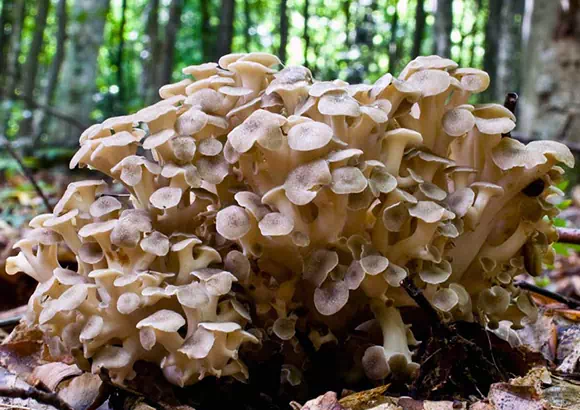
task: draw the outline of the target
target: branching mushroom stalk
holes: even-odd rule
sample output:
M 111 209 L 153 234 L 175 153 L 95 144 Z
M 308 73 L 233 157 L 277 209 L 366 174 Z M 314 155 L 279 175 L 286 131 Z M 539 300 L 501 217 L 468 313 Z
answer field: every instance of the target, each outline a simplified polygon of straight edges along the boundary
M 356 323 L 370 308 L 383 333 L 355 364 L 371 379 L 412 379 L 418 370 L 411 351 L 416 342 L 401 317 L 400 308 L 418 304 L 400 283 L 413 283 L 444 323 L 456 320 L 478 321 L 491 329 L 506 321 L 515 329 L 538 316 L 532 301 L 513 281 L 521 273 L 537 274 L 554 256 L 551 244 L 558 238 L 552 222 L 563 194 L 556 186 L 564 171 L 560 164 L 573 168 L 575 159 L 566 147 L 554 141 L 536 141 L 525 145 L 508 136 L 515 125 L 514 113 L 497 104 L 469 105 L 466 100 L 489 87 L 489 76 L 480 70 L 460 68 L 451 60 L 434 56 L 419 57 L 408 64 L 397 79 L 387 73 L 371 85 L 315 81 L 307 67 L 281 67 L 278 57 L 263 53 L 226 54 L 218 61 L 184 68 L 185 80 L 160 88 L 161 101 L 127 116 L 111 118 L 84 131 L 70 166 L 88 167 L 113 178 L 129 200 L 118 200 L 103 180 L 71 182 L 52 213 L 39 215 L 30 222 L 32 230 L 16 244 L 21 253 L 6 260 L 7 273 L 24 272 L 40 282 L 29 303 L 25 322 L 42 330 L 54 355 L 71 354 L 95 372 L 106 369 L 114 382 L 121 384 L 136 375 L 132 365 L 141 359 L 156 364 L 170 382 L 182 387 L 212 376 L 245 380 L 250 376 L 240 354 L 250 343 L 259 351 L 266 340 L 282 356 L 281 379 L 296 384 L 310 350 L 296 332 L 307 334 L 317 350 L 325 342 L 358 343 L 350 334 L 368 326 Z M 57 257 L 66 248 L 77 257 L 78 270 L 63 269 Z

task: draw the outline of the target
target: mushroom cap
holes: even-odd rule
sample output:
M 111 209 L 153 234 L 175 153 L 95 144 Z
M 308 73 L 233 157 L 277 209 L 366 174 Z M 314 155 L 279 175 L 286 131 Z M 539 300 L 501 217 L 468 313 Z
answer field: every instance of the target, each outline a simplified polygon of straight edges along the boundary
M 158 189 L 150 196 L 149 201 L 155 208 L 160 209 L 168 209 L 173 208 L 177 206 L 181 200 L 182 196 L 182 189 L 175 187 L 164 187 Z
M 179 314 L 171 310 L 163 309 L 156 312 L 136 324 L 137 329 L 141 329 L 147 327 L 164 332 L 177 332 L 186 322 L 184 318 Z
M 313 298 L 316 309 L 324 316 L 329 316 L 334 314 L 341 310 L 345 306 L 348 301 L 349 295 L 349 289 L 347 285 L 344 281 L 327 281 L 315 289 Z
M 455 214 L 447 210 L 440 205 L 434 202 L 430 201 L 420 201 L 414 205 L 409 208 L 409 214 L 428 223 L 433 223 L 438 222 L 443 220 L 452 219 L 455 217 Z
M 158 256 L 164 256 L 169 252 L 170 244 L 169 240 L 166 235 L 156 231 L 154 231 L 143 239 L 140 243 L 140 247 L 146 252 Z
M 318 108 L 320 113 L 324 115 L 335 116 L 342 116 L 357 117 L 361 115 L 360 105 L 357 100 L 352 97 L 345 92 L 330 92 L 323 95 L 318 102 Z
M 326 146 L 334 137 L 332 128 L 325 124 L 318 122 L 310 121 L 300 123 L 292 127 L 288 133 L 288 144 L 293 150 L 300 151 L 312 151 Z
M 304 279 L 310 282 L 314 285 L 318 287 L 324 282 L 330 272 L 337 266 L 339 261 L 338 254 L 334 251 L 324 249 L 320 249 L 314 251 L 306 258 L 304 262 L 302 275 Z
M 122 204 L 115 197 L 109 196 L 102 196 L 90 205 L 89 211 L 91 216 L 95 218 L 99 218 L 103 216 L 107 215 L 122 208 Z
M 282 236 L 290 234 L 294 228 L 294 221 L 283 214 L 275 212 L 266 214 L 260 221 L 259 224 L 259 228 L 263 236 Z
M 451 86 L 451 76 L 447 72 L 439 70 L 427 69 L 426 70 L 418 71 L 410 75 L 406 82 L 412 86 L 422 91 L 422 98 L 438 95 L 446 91 Z
M 286 195 L 290 201 L 296 205 L 305 205 L 311 202 L 317 196 L 317 191 L 321 186 L 329 184 L 332 180 L 332 176 L 327 162 L 323 160 L 318 160 L 301 165 L 296 168 L 289 173 L 284 184 Z
M 287 121 L 283 116 L 261 109 L 254 112 L 239 125 L 228 134 L 228 141 L 234 149 L 239 153 L 244 153 L 250 150 L 256 142 L 261 146 L 269 150 L 275 150 L 280 148 L 283 140 L 283 135 L 280 127 Z
M 359 193 L 365 190 L 368 185 L 368 181 L 358 167 L 343 167 L 333 170 L 331 175 L 332 179 L 330 189 L 337 194 L 344 194 Z
M 215 337 L 214 333 L 202 327 L 198 327 L 192 336 L 180 347 L 179 351 L 191 359 L 202 359 L 207 357 L 215 343 Z
M 447 111 L 442 118 L 442 125 L 443 129 L 449 136 L 456 137 L 462 136 L 475 127 L 476 119 L 472 113 L 469 110 L 458 107 Z
M 231 240 L 239 239 L 246 235 L 251 230 L 251 220 L 245 209 L 238 206 L 233 205 L 218 211 L 216 219 L 216 228 L 219 234 L 225 238 Z

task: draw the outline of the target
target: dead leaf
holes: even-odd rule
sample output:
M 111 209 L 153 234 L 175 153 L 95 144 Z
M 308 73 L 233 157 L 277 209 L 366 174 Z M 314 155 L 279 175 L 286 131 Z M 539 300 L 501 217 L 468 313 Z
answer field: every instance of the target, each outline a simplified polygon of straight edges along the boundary
M 70 365 L 58 362 L 48 363 L 35 368 L 28 380 L 31 385 L 36 386 L 40 383 L 47 387 L 51 391 L 55 391 L 56 388 L 64 379 L 82 374 L 82 371 L 75 365 Z
M 339 402 L 342 406 L 350 410 L 362 410 L 369 409 L 384 403 L 391 403 L 390 399 L 384 395 L 390 385 L 384 385 L 373 389 L 351 394 L 341 399 Z
M 346 410 L 338 401 L 336 392 L 328 392 L 323 395 L 315 399 L 308 401 L 302 408 L 302 410 Z
M 84 410 L 95 407 L 106 399 L 104 395 L 105 386 L 99 376 L 89 373 L 85 373 L 77 377 L 75 377 L 64 387 L 58 389 L 58 396 L 76 410 Z
M 548 408 L 541 401 L 534 387 L 526 386 L 514 386 L 507 383 L 496 383 L 491 386 L 488 396 L 489 401 L 494 405 L 497 410 L 547 410 Z

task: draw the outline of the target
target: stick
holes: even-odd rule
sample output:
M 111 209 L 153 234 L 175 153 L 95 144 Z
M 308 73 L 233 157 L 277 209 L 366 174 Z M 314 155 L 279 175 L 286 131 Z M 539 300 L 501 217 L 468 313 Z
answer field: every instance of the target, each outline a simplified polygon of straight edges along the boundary
M 504 102 L 504 107 L 508 109 L 512 114 L 515 114 L 515 112 L 518 100 L 519 97 L 517 93 L 512 92 L 508 93 L 507 92 Z M 511 132 L 509 132 L 505 134 L 502 134 L 502 137 L 511 137 Z
M 559 237 L 558 242 L 563 243 L 573 244 L 580 245 L 580 229 L 564 228 L 557 228 L 558 233 Z
M 411 279 L 408 277 L 401 281 L 401 285 L 412 299 L 416 302 L 418 306 L 426 312 L 431 322 L 442 326 L 441 318 L 437 312 L 423 294 L 421 289 L 417 288 Z
M 18 153 L 13 148 L 10 141 L 5 137 L 0 135 L 0 147 L 4 147 L 8 152 L 14 159 L 18 164 L 22 172 L 32 185 L 37 193 L 41 198 L 47 210 L 52 213 L 53 209 L 48 199 L 40 187 L 37 183 L 32 173 L 24 164 Z
M 545 289 L 529 283 L 524 281 L 516 281 L 515 285 L 521 288 L 537 294 L 543 296 L 550 298 L 564 304 L 573 309 L 577 309 L 580 308 L 580 301 L 576 300 Z
M 61 410 L 74 410 L 69 405 L 54 393 L 45 392 L 32 387 L 27 389 L 17 388 L 12 388 L 0 386 L 0 396 L 11 398 L 28 399 L 36 400 L 37 402 L 51 406 Z
M 73 125 L 83 131 L 88 128 L 88 126 L 72 116 L 61 112 L 51 107 L 37 102 L 33 99 L 27 96 L 14 94 L 12 98 L 22 100 L 29 104 L 31 108 L 39 109 L 54 117 L 69 123 Z

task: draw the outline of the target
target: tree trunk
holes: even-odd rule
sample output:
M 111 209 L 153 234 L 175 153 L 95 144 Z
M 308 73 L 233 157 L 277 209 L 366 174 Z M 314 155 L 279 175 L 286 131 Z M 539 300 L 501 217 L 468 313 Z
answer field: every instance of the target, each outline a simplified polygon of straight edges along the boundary
M 286 51 L 288 39 L 288 24 L 289 26 L 287 11 L 287 0 L 280 0 L 280 22 L 279 20 L 280 28 L 280 34 L 279 57 L 283 64 L 287 63 L 286 62 Z
M 520 108 L 521 115 L 518 122 L 521 131 L 535 138 L 565 140 L 579 142 L 580 116 L 580 90 L 578 86 L 580 79 L 580 28 L 576 23 L 580 17 L 580 0 L 571 0 L 565 4 L 561 2 L 546 2 L 535 0 L 533 9 L 527 2 L 524 23 L 524 39 L 525 49 L 522 70 L 525 76 Z
M 438 0 L 435 18 L 434 29 L 435 41 L 434 46 L 434 53 L 442 57 L 451 57 L 451 33 L 453 26 L 453 15 L 452 6 L 453 0 Z
M 56 51 L 50 66 L 43 104 L 47 106 L 51 105 L 57 87 L 60 70 L 64 59 L 65 49 L 65 43 L 67 36 L 66 30 L 67 22 L 67 0 L 59 0 L 56 11 L 57 30 L 56 39 Z M 40 110 L 37 116 L 35 128 L 35 142 L 37 142 L 43 131 L 47 122 L 47 117 L 44 111 Z
M 522 16 L 524 3 L 523 0 L 514 0 L 507 2 L 502 2 L 500 17 L 501 17 L 501 30 L 497 50 L 497 75 L 494 88 L 494 100 L 498 102 L 503 102 L 505 95 L 509 92 L 519 92 L 519 87 L 520 71 L 517 64 L 519 55 L 521 32 L 521 25 L 517 16 Z
M 398 51 L 397 35 L 399 19 L 397 8 L 395 6 L 395 11 L 392 17 L 391 23 L 391 27 L 390 31 L 391 33 L 391 37 L 389 42 L 388 53 L 388 71 L 394 74 L 399 54 Z
M 94 95 L 96 90 L 97 62 L 100 48 L 103 42 L 105 25 L 109 8 L 109 0 L 75 0 L 69 24 L 69 32 L 70 40 L 66 53 L 63 68 L 63 75 L 65 80 L 59 90 L 58 105 L 60 111 L 76 118 L 82 123 L 91 124 L 91 116 L 94 106 Z M 61 135 L 65 137 L 77 137 L 78 130 L 63 123 L 56 135 Z M 77 142 L 71 139 L 70 143 Z
M 211 0 L 201 0 L 200 3 L 202 23 L 201 32 L 203 55 L 205 61 L 211 61 L 215 60 L 214 34 L 213 29 L 210 23 L 210 19 L 211 17 L 209 8 L 211 4 Z M 249 52 L 249 43 L 250 39 L 249 35 L 250 21 L 250 12 L 248 0 L 245 0 L 246 22 L 246 47 Z
M 8 24 L 12 25 L 13 5 L 13 0 L 4 0 L 1 5 L 0 20 L 0 67 L 6 67 L 6 56 L 8 49 L 9 36 L 6 35 L 6 28 Z M 5 75 L 0 76 L 0 100 L 2 100 L 3 93 L 4 87 Z
M 143 73 L 141 79 L 141 83 L 142 97 L 145 104 L 148 105 L 156 101 L 158 97 L 157 91 L 157 87 L 160 82 L 158 79 L 158 72 L 157 67 L 159 63 L 160 50 L 159 29 L 159 0 L 150 0 L 146 7 L 145 14 L 146 18 L 145 25 L 145 32 L 144 51 L 142 59 Z
M 125 28 L 126 22 L 127 0 L 122 0 L 122 11 L 121 20 L 119 28 L 119 43 L 116 58 L 115 65 L 117 68 L 117 73 L 116 84 L 118 88 L 117 101 L 117 111 L 123 110 L 124 100 L 125 102 L 124 94 L 123 63 L 123 59 L 125 43 Z
M 310 42 L 309 27 L 308 27 L 310 15 L 309 12 L 310 0 L 304 0 L 304 6 L 303 10 L 304 24 L 303 36 L 304 42 L 304 56 L 303 58 L 305 67 L 308 67 L 308 54 L 310 46 Z
M 421 55 L 421 48 L 424 35 L 426 14 L 424 8 L 424 0 L 417 0 L 416 6 L 415 19 L 415 26 L 413 47 L 412 54 L 413 59 L 420 55 Z
M 9 48 L 7 57 L 6 72 L 6 90 L 5 94 L 6 98 L 11 99 L 18 85 L 20 76 L 20 72 L 18 63 L 18 59 L 20 55 L 23 26 L 26 10 L 26 0 L 16 0 L 14 6 L 14 10 Z
M 345 17 L 345 31 L 346 39 L 345 41 L 347 49 L 349 49 L 351 45 L 350 30 L 351 15 L 350 8 L 351 4 L 351 0 L 344 0 L 344 2 L 342 6 Z
M 231 53 L 231 48 L 233 35 L 235 8 L 235 0 L 222 0 L 221 5 L 221 10 L 219 30 L 216 48 L 218 58 L 224 55 Z
M 484 70 L 489 74 L 492 86 L 486 92 L 487 99 L 495 98 L 494 87 L 493 89 L 497 76 L 498 54 L 498 48 L 501 29 L 502 0 L 489 0 L 489 12 L 487 22 L 485 37 L 485 51 L 483 65 Z
M 169 18 L 165 30 L 165 37 L 163 45 L 163 63 L 161 66 L 161 71 L 159 87 L 172 82 L 172 78 L 174 62 L 175 48 L 177 36 L 181 23 L 181 13 L 182 15 L 184 0 L 172 0 L 169 9 Z

